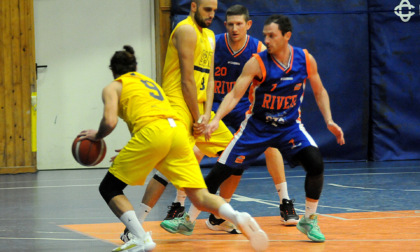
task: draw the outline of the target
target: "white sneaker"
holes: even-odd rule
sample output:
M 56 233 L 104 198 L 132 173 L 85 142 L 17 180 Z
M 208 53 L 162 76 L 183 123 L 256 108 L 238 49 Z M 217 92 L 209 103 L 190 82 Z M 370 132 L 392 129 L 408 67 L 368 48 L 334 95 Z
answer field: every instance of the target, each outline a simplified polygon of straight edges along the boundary
M 151 251 L 156 247 L 156 243 L 154 243 L 151 236 L 151 232 L 147 232 L 145 237 L 144 238 L 144 250 L 145 252 L 149 252 Z
M 209 217 L 205 222 L 207 227 L 211 230 L 218 231 L 223 231 L 227 232 L 231 234 L 241 234 L 241 231 L 232 223 L 226 220 L 217 218 L 212 214 L 211 213 Z
M 251 217 L 248 213 L 244 212 L 238 212 L 237 215 L 237 221 L 238 221 L 237 225 L 242 232 L 248 239 L 249 240 L 254 251 L 261 252 L 267 250 L 268 246 L 268 237 L 264 231 L 263 231 L 255 220 L 255 219 Z
M 154 243 L 151 237 L 151 232 L 147 232 L 143 239 L 136 237 L 135 237 L 124 244 L 123 245 L 112 250 L 114 252 L 124 251 L 125 252 L 149 252 L 153 250 L 156 246 L 156 243 Z

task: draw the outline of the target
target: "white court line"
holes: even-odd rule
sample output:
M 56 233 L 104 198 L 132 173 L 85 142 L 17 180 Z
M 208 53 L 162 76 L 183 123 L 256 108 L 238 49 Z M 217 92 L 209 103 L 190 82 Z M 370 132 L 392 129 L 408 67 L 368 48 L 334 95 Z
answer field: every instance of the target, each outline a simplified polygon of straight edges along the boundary
M 234 194 L 232 198 L 232 200 L 236 200 L 242 202 L 254 202 L 271 206 L 276 206 L 278 209 L 279 203 L 270 203 L 269 201 L 260 199 L 254 198 L 249 197 L 236 194 Z M 345 220 L 346 220 L 345 218 L 334 216 L 320 214 L 320 215 L 336 219 Z M 304 209 L 300 209 L 295 207 L 295 210 L 303 213 L 306 211 Z M 327 206 L 322 206 L 325 207 Z M 319 207 L 321 207 L 320 205 Z
M 420 239 L 382 239 L 384 240 L 375 239 L 357 240 L 331 239 L 327 239 L 327 242 L 405 242 L 416 241 L 420 241 Z M 308 240 L 275 240 L 271 239 L 268 241 L 273 242 L 296 242 L 303 241 L 308 242 Z M 351 249 L 350 247 L 349 249 Z M 315 249 L 314 251 L 316 251 Z
M 79 239 L 61 238 L 34 238 L 16 237 L 0 237 L 0 240 L 43 240 L 60 241 L 98 241 L 98 239 L 92 239 L 94 238 L 88 239 Z
M 222 240 L 214 239 L 210 240 L 202 239 L 152 239 L 155 241 L 161 241 L 172 242 L 170 241 L 179 242 L 250 242 L 246 239 L 240 240 L 228 240 L 224 239 Z M 397 242 L 406 241 L 420 241 L 420 239 L 382 239 L 384 240 L 376 239 L 356 240 L 335 239 L 328 239 L 327 242 L 335 241 L 336 242 L 347 242 L 351 241 L 358 242 L 368 242 L 381 241 L 379 242 L 388 241 L 399 241 Z M 270 242 L 292 242 L 303 241 L 308 242 L 308 240 L 302 239 L 287 240 L 277 239 L 269 239 Z
M 16 219 L 6 218 L 0 218 L 0 221 L 20 220 L 90 220 L 94 219 L 96 220 L 109 219 L 114 219 L 115 221 L 115 216 L 105 216 L 101 217 L 65 217 L 61 218 L 57 217 L 47 218 L 48 217 L 42 218 L 20 218 Z M 8 231 L 6 230 L 0 230 L 1 231 Z
M 57 182 L 57 179 L 41 179 L 35 178 L 37 179 L 25 180 L 6 181 L 0 181 L 0 185 L 5 184 L 10 184 L 27 183 L 31 183 L 35 181 L 39 182 L 37 183 L 43 182 L 41 183 L 52 182 Z M 104 178 L 102 177 L 103 178 L 98 177 L 100 178 L 73 178 L 63 179 L 59 181 L 63 182 L 82 181 L 102 181 L 100 180 Z
M 232 199 L 232 200 L 236 200 L 242 202 L 253 202 L 271 206 L 273 206 L 277 208 L 279 203 L 272 203 L 268 200 L 264 200 L 256 198 L 253 198 L 236 194 L 233 194 Z M 352 219 L 326 214 L 319 214 L 319 215 L 335 219 L 349 221 L 373 219 L 386 219 L 407 218 L 420 218 L 420 214 L 419 216 L 402 216 L 404 215 L 392 217 L 364 218 L 350 218 Z M 380 212 L 378 211 L 373 211 L 361 209 L 348 208 L 344 207 L 329 206 L 323 205 L 318 205 L 318 207 L 340 209 L 348 211 L 367 212 L 371 213 Z M 303 213 L 306 211 L 304 209 L 300 209 L 295 207 L 295 211 Z M 297 205 L 304 205 L 302 204 L 294 204 Z
M 331 183 L 328 184 L 328 185 L 337 187 L 346 188 L 354 189 L 371 190 L 378 190 L 385 191 L 383 190 L 390 191 L 414 191 L 412 192 L 420 191 L 420 188 L 419 190 L 415 189 L 390 189 L 372 188 L 364 187 L 348 186 L 342 185 Z
M 345 176 L 353 176 L 368 175 L 372 176 L 373 175 L 389 175 L 408 174 L 420 174 L 420 172 L 397 172 L 395 173 L 363 173 L 345 174 L 324 174 L 324 177 L 328 177 Z M 269 179 L 273 179 L 270 177 L 262 177 L 260 178 L 243 178 L 240 180 L 256 180 Z M 287 176 L 286 175 L 287 179 L 292 178 L 304 178 L 307 176 L 305 175 L 300 175 L 296 176 Z
M 51 186 L 43 186 L 25 187 L 16 187 L 4 188 L 0 188 L 0 190 L 9 190 L 26 189 L 35 189 L 52 188 L 60 188 L 77 187 L 93 187 L 93 186 L 97 187 L 99 185 L 97 184 L 90 184 L 86 185 L 69 185 Z

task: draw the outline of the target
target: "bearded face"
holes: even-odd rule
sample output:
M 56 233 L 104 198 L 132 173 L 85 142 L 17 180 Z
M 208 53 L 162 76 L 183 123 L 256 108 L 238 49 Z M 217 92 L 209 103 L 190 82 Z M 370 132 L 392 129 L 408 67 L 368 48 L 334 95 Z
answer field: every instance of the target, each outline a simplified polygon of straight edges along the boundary
M 200 13 L 200 11 L 197 11 L 194 16 L 194 18 L 196 22 L 199 26 L 203 28 L 207 28 L 211 25 L 212 21 L 212 18 L 204 18 Z
M 198 25 L 203 28 L 208 28 L 211 24 L 215 15 L 217 8 L 217 0 L 204 0 L 200 1 L 196 1 L 196 10 L 194 14 L 194 18 L 197 24 Z

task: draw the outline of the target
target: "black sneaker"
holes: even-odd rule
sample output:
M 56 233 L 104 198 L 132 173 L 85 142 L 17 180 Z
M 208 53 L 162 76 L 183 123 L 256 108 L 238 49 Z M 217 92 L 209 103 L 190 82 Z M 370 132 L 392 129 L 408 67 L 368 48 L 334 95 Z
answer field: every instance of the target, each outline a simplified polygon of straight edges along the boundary
M 177 217 L 182 217 L 184 213 L 185 207 L 180 205 L 182 204 L 178 202 L 173 202 L 171 206 L 168 206 L 169 212 L 168 210 L 167 215 L 164 220 L 171 220 Z
M 293 204 L 294 200 L 283 199 L 282 202 L 279 207 L 280 209 L 280 215 L 284 225 L 288 226 L 292 226 L 297 225 L 297 224 L 299 221 L 299 217 L 296 213 Z
M 120 235 L 120 239 L 125 243 L 129 241 L 134 238 L 134 234 L 133 236 L 130 231 L 129 232 L 128 228 L 125 228 L 124 232 Z
M 218 231 L 225 231 L 232 234 L 241 234 L 241 231 L 232 223 L 223 219 L 219 219 L 217 218 L 212 214 L 211 213 L 209 217 L 206 221 L 206 223 L 207 227 L 211 230 Z

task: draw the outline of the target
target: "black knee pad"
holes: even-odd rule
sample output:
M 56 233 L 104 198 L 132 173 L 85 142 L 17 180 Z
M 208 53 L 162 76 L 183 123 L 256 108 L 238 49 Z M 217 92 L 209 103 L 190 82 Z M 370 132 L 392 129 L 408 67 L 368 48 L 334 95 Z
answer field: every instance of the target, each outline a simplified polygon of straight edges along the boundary
M 244 169 L 233 169 L 232 174 L 233 175 L 238 176 L 242 176 L 242 175 L 244 171 Z
M 167 180 L 164 179 L 166 178 L 163 178 L 157 174 L 156 173 L 153 177 L 153 179 L 154 179 L 160 183 L 164 186 L 166 187 L 168 184 Z
M 316 176 L 324 173 L 324 165 L 321 153 L 319 149 L 313 146 L 310 146 L 303 149 L 299 152 L 296 154 L 296 158 L 306 171 L 308 175 L 312 176 Z
M 99 191 L 101 195 L 106 202 L 108 205 L 109 203 L 113 197 L 120 195 L 124 195 L 123 190 L 128 185 L 118 179 L 112 174 L 109 171 L 105 176 L 101 183 L 99 187 Z
M 217 162 L 210 172 L 205 178 L 205 182 L 207 186 L 210 193 L 215 194 L 222 183 L 229 177 L 233 174 L 235 169 L 233 169 L 226 165 Z

